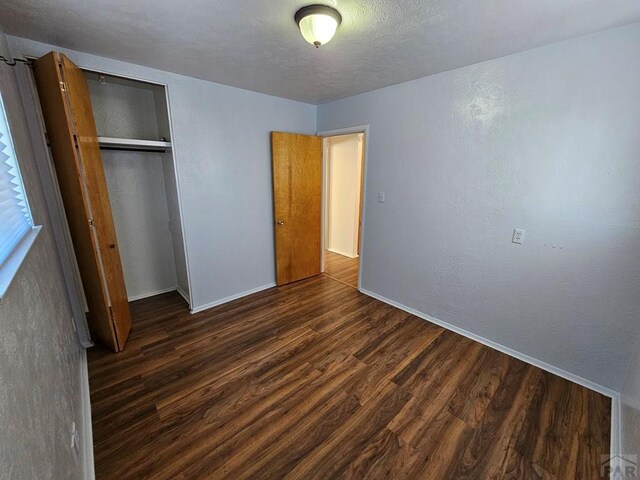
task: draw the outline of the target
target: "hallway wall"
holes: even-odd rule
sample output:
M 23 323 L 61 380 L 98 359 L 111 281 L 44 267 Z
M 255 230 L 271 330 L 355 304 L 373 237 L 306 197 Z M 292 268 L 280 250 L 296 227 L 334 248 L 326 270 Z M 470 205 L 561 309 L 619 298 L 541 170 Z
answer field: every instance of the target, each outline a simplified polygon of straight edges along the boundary
M 362 134 L 361 133 L 326 138 L 328 155 L 327 162 L 327 214 L 325 247 L 335 253 L 355 258 L 358 254 L 358 241 L 362 160 L 361 152 L 362 144 Z

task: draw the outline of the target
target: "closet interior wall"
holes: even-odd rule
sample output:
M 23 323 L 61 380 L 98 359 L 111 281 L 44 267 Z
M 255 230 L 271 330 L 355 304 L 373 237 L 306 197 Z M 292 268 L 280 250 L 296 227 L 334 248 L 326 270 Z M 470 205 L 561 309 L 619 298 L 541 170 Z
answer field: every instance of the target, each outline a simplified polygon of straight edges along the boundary
M 165 151 L 134 151 L 122 149 L 101 149 L 102 156 L 120 251 L 129 301 L 177 289 L 188 300 L 188 284 L 173 157 L 171 149 Z M 171 141 L 169 116 L 164 86 L 92 72 L 86 72 L 98 135 L 102 137 L 157 141 Z

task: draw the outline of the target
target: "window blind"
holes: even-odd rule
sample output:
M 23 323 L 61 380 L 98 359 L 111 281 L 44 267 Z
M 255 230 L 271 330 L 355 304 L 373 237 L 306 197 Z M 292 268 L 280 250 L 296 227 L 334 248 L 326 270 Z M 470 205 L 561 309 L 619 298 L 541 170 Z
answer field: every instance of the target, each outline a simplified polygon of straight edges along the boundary
M 4 263 L 18 244 L 31 229 L 33 225 L 17 161 L 3 102 L 0 95 L 0 222 L 0 267 Z

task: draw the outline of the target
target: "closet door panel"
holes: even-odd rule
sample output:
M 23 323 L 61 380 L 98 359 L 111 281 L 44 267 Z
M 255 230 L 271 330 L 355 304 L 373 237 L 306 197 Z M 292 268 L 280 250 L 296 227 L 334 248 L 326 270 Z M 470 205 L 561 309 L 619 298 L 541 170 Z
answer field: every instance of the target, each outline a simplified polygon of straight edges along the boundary
M 98 267 L 99 262 L 98 249 L 89 224 L 87 212 L 89 208 L 83 186 L 83 181 L 73 138 L 72 120 L 69 116 L 63 90 L 62 72 L 56 54 L 52 52 L 34 63 L 34 74 L 45 121 L 53 160 L 71 234 L 90 314 L 88 319 L 92 333 L 110 347 L 117 349 L 116 333 L 110 317 L 108 301 L 101 283 L 101 274 Z
M 75 125 L 81 164 L 84 169 L 92 210 L 92 214 L 107 282 L 108 291 L 119 350 L 123 348 L 131 327 L 131 321 L 123 272 L 104 170 L 97 137 L 97 133 L 85 74 L 62 53 L 61 57 L 70 106 Z

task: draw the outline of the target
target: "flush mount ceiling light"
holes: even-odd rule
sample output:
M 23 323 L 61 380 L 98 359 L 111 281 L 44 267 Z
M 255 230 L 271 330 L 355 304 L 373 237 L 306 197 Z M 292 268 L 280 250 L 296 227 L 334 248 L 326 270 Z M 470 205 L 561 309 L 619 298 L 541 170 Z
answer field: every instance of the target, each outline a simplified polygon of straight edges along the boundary
M 298 10 L 295 15 L 295 20 L 300 29 L 301 33 L 305 40 L 317 48 L 325 44 L 331 40 L 341 22 L 342 18 L 339 12 L 331 7 L 323 5 L 309 5 Z

